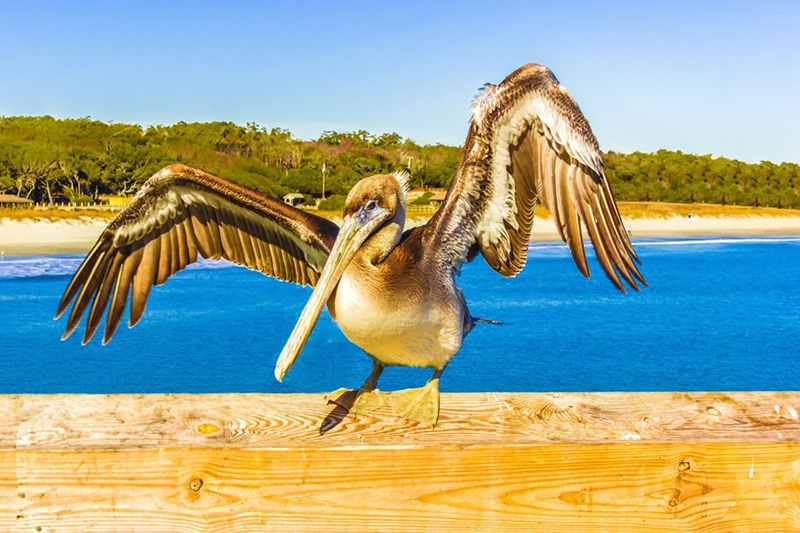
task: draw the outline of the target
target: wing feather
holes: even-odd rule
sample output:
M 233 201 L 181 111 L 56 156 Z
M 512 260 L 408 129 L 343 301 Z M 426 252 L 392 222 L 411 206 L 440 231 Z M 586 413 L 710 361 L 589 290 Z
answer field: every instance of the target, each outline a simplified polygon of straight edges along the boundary
M 237 228 L 238 236 L 241 241 L 246 264 L 248 268 L 255 269 L 257 268 L 257 262 L 250 234 L 250 228 L 248 227 L 247 218 L 236 216 L 235 227 Z
M 272 244 L 278 242 L 278 237 L 275 235 L 271 235 L 272 242 L 268 244 L 270 252 L 272 265 L 272 273 L 271 275 L 279 279 L 282 279 L 286 277 L 283 266 L 283 260 L 279 251 L 277 244 Z
M 577 239 L 575 239 L 576 245 L 574 249 L 570 248 L 575 264 L 582 275 L 588 278 L 590 274 L 583 238 L 583 231 L 580 221 L 584 220 L 583 213 L 581 208 L 584 204 L 582 199 L 581 182 L 574 179 L 568 182 L 568 192 L 570 200 L 574 208 L 575 214 L 577 218 L 576 229 L 578 233 Z
M 608 241 L 613 242 L 612 250 L 615 258 L 615 265 L 621 274 L 631 286 L 638 290 L 636 284 L 631 277 L 631 274 L 644 284 L 646 284 L 646 282 L 638 270 L 632 257 L 638 261 L 638 258 L 628 253 L 626 245 L 629 241 L 624 234 L 625 230 L 614 223 L 614 218 L 613 213 L 617 211 L 610 206 L 603 195 L 596 198 L 602 214 L 601 219 L 608 232 L 609 236 Z
M 116 330 L 122 318 L 131 288 L 133 277 L 141 261 L 144 250 L 142 246 L 136 246 L 136 248 L 125 260 L 118 272 L 115 286 L 109 307 L 103 339 L 103 344 L 107 344 Z M 118 257 L 124 257 L 122 253 Z
M 268 244 L 264 241 L 267 237 L 264 228 L 256 225 L 255 230 L 256 237 L 253 242 L 256 247 L 259 258 L 259 261 L 257 269 L 267 275 L 271 275 L 271 261 L 268 250 Z
M 207 215 L 202 205 L 195 204 L 190 206 L 189 210 L 191 223 L 195 239 L 195 244 L 201 257 L 205 259 L 210 259 L 212 255 L 213 244 L 208 226 Z
M 551 214 L 553 217 L 555 224 L 557 230 L 562 239 L 566 241 L 566 236 L 564 233 L 564 227 L 561 218 L 562 212 L 558 209 L 559 203 L 557 186 L 559 181 L 556 179 L 548 184 L 552 198 L 552 203 L 546 205 L 551 208 Z M 558 161 L 559 161 L 557 152 L 552 149 L 545 153 L 548 161 L 546 168 L 547 175 L 556 176 L 558 171 Z
M 257 269 L 268 275 L 271 273 L 271 260 L 269 256 L 266 230 L 264 227 L 257 225 L 253 223 L 253 233 L 255 237 L 253 241 L 258 257 L 258 265 Z
M 129 327 L 133 327 L 141 318 L 143 314 L 148 296 L 155 281 L 158 269 L 158 258 L 160 255 L 160 247 L 161 241 L 153 236 L 150 236 L 144 246 L 143 251 L 142 258 L 138 267 L 134 274 L 131 301 L 131 307 L 129 319 Z
M 559 210 L 562 214 L 563 231 L 561 232 L 565 239 L 578 270 L 585 276 L 589 277 L 589 270 L 584 248 L 580 219 L 571 194 L 571 184 L 578 180 L 576 165 L 568 165 L 559 159 L 562 163 L 562 175 L 557 177 L 556 181 L 558 190 Z
M 170 231 L 171 235 L 170 275 L 171 276 L 175 274 L 180 268 L 180 257 L 181 253 L 180 251 L 179 236 L 180 230 L 179 226 L 180 224 L 178 220 L 176 220 L 173 229 Z
M 172 232 L 168 231 L 162 231 L 160 238 L 161 242 L 160 249 L 160 255 L 158 261 L 158 269 L 155 284 L 157 286 L 162 285 L 172 275 L 170 261 L 172 252 L 171 247 L 171 238 Z
M 229 257 L 232 252 L 229 246 L 227 249 L 223 244 L 222 236 L 217 217 L 217 212 L 207 205 L 203 205 L 203 209 L 206 215 L 206 225 L 208 229 L 208 233 L 210 238 L 212 252 L 209 258 L 216 260 L 222 258 L 230 260 Z
M 124 258 L 121 254 L 115 254 L 112 259 L 108 260 L 98 287 L 95 293 L 91 308 L 88 316 L 87 323 L 83 340 L 83 344 L 87 343 L 96 330 L 100 323 L 112 290 L 116 281 L 116 275 L 119 270 Z M 112 258 L 111 254 L 109 254 L 108 258 Z
M 176 223 L 174 232 L 176 237 L 177 249 L 175 250 L 177 257 L 177 262 L 175 270 L 178 271 L 182 270 L 187 266 L 188 262 L 187 237 L 185 231 L 185 219 Z
M 441 208 L 424 228 L 426 240 L 437 244 L 430 247 L 440 262 L 458 271 L 462 263 L 472 258 L 476 245 L 490 266 L 504 276 L 514 276 L 525 266 L 535 203 L 539 200 L 549 209 L 559 235 L 567 244 L 577 268 L 585 276 L 590 276 L 581 229 L 586 229 L 601 267 L 615 287 L 624 292 L 623 279 L 633 290 L 639 290 L 635 280 L 647 285 L 635 264 L 638 260 L 625 229 L 603 169 L 602 159 L 595 137 L 577 104 L 546 67 L 539 65 L 525 65 L 511 74 L 498 86 L 487 85 L 474 103 L 471 123 L 456 175 Z
M 70 313 L 62 340 L 68 337 L 76 328 L 84 311 L 93 297 L 96 290 L 106 272 L 106 268 L 111 254 L 109 253 L 111 245 L 110 240 L 101 247 L 94 250 L 99 256 L 91 270 L 79 271 L 82 279 L 78 281 L 82 287 L 78 293 L 73 307 Z
M 187 252 L 186 265 L 191 264 L 196 262 L 198 257 L 197 238 L 194 232 L 194 227 L 189 215 L 181 224 L 184 230 L 186 242 Z
M 543 176 L 548 175 L 552 172 L 550 160 L 551 154 L 554 159 L 555 157 L 547 144 L 547 140 L 542 131 L 538 131 L 536 135 L 533 135 L 537 149 L 535 156 L 538 166 L 537 176 Z M 537 190 L 542 201 L 546 205 L 555 205 L 555 199 L 553 187 L 554 183 L 550 180 L 536 180 L 537 186 Z
M 110 341 L 120 322 L 129 299 L 130 303 L 129 327 L 141 320 L 152 286 L 161 284 L 200 257 L 211 259 L 223 258 L 282 280 L 308 285 L 316 282 L 338 233 L 338 226 L 324 219 L 298 210 L 247 188 L 196 169 L 180 165 L 173 165 L 160 171 L 147 181 L 137 196 L 106 228 L 68 285 L 57 309 L 56 319 L 72 305 L 63 338 L 67 338 L 77 327 L 91 301 L 83 342 L 88 342 L 97 330 L 108 308 L 103 343 Z
M 277 232 L 276 245 L 272 248 L 276 251 L 276 256 L 281 267 L 281 272 L 284 277 L 290 277 L 292 274 L 292 270 L 290 267 L 290 256 L 285 253 L 280 253 L 284 250 L 289 250 L 290 246 L 286 241 L 283 234 Z
M 99 260 L 104 256 L 99 250 L 107 245 L 101 238 L 93 247 L 84 261 L 74 275 L 67 287 L 58 306 L 56 316 L 60 316 L 68 307 L 70 303 L 80 290 Z
M 227 211 L 216 211 L 220 219 L 220 225 L 226 235 L 232 252 L 230 261 L 247 266 L 246 258 L 243 250 L 242 243 L 235 225 L 236 221 L 235 214 Z
M 584 219 L 592 242 L 597 243 L 594 247 L 596 257 L 601 267 L 613 284 L 621 291 L 625 290 L 619 278 L 610 261 L 605 245 L 601 239 L 594 207 L 591 203 L 586 206 L 588 219 Z
M 237 256 L 237 251 L 229 233 L 227 223 L 226 225 L 224 214 L 214 209 L 211 213 L 213 218 L 219 240 L 219 245 L 222 259 L 232 262 L 239 262 Z M 212 235 L 214 234 L 214 230 L 212 230 Z

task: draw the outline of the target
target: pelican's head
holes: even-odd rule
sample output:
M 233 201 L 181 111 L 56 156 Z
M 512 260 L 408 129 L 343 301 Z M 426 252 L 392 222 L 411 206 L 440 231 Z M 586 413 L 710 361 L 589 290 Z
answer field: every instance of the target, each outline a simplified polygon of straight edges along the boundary
M 367 239 L 386 224 L 398 223 L 400 232 L 395 231 L 398 239 L 405 221 L 406 205 L 407 176 L 404 172 L 399 174 L 373 176 L 362 180 L 351 190 L 347 197 L 343 214 L 343 222 L 336 240 L 313 292 L 279 358 L 275 370 L 276 380 L 281 381 L 294 362 L 309 336 L 323 307 L 333 292 L 350 262 Z
M 403 172 L 389 175 L 376 175 L 361 180 L 352 188 L 346 199 L 343 215 L 345 219 L 356 216 L 358 212 L 372 201 L 380 207 L 392 213 L 390 219 L 397 219 L 401 217 L 404 223 L 407 206 L 407 174 Z

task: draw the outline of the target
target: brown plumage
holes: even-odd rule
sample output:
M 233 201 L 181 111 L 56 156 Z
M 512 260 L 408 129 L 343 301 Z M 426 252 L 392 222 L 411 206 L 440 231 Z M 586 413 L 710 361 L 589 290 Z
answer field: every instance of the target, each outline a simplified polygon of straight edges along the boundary
M 623 225 L 604 172 L 597 142 L 577 104 L 546 67 L 532 64 L 519 68 L 497 86 L 488 85 L 474 103 L 473 115 L 458 170 L 442 207 L 424 229 L 430 236 L 447 235 L 438 239 L 442 247 L 431 247 L 443 256 L 443 262 L 456 270 L 468 258 L 465 252 L 476 246 L 491 267 L 504 276 L 515 276 L 525 264 L 535 204 L 537 197 L 550 211 L 560 235 L 568 245 L 576 265 L 584 276 L 590 276 L 585 254 L 581 224 L 586 228 L 600 265 L 616 287 L 625 292 L 620 276 L 637 291 L 636 281 L 647 284 L 633 261 L 638 261 Z
M 580 273 L 590 276 L 583 239 L 585 229 L 601 268 L 620 291 L 646 283 L 636 265 L 637 259 L 614 201 L 594 135 L 573 98 L 542 65 L 524 65 L 496 86 L 487 85 L 476 101 L 458 169 L 442 206 L 427 224 L 404 232 L 406 209 L 406 176 L 374 176 L 360 181 L 348 195 L 341 230 L 328 221 L 202 171 L 179 165 L 167 167 L 149 179 L 131 203 L 110 223 L 69 284 L 56 313 L 61 316 L 72 303 L 64 337 L 71 335 L 88 308 L 84 343 L 93 336 L 108 309 L 103 342 L 109 341 L 121 320 L 130 296 L 130 326 L 141 318 L 150 290 L 199 258 L 226 259 L 276 278 L 316 287 L 278 361 L 274 375 L 281 380 L 299 354 L 325 304 L 345 335 L 374 359 L 374 370 L 358 394 L 373 390 L 384 365 L 433 367 L 435 375 L 420 397 L 404 401 L 403 416 L 434 424 L 438 415 L 438 378 L 475 323 L 453 276 L 479 253 L 494 270 L 505 276 L 515 276 L 525 265 L 537 198 L 548 207 Z M 408 413 L 409 405 L 428 405 L 424 415 Z
M 66 326 L 65 339 L 75 330 L 82 315 L 91 302 L 83 343 L 88 342 L 96 331 L 107 306 L 108 312 L 103 342 L 110 340 L 122 317 L 129 295 L 131 300 L 129 326 L 135 325 L 142 316 L 151 287 L 162 284 L 170 277 L 201 257 L 212 259 L 222 258 L 279 279 L 305 285 L 314 285 L 338 232 L 338 227 L 331 222 L 296 209 L 247 188 L 196 169 L 180 165 L 172 165 L 160 171 L 145 183 L 141 191 L 106 228 L 66 289 L 57 311 L 57 318 L 75 301 Z

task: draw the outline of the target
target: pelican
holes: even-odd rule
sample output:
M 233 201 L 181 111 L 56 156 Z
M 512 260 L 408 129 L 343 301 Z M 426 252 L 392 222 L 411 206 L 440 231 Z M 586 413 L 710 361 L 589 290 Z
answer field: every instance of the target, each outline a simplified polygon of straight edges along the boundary
M 635 264 L 640 263 L 625 230 L 604 170 L 598 143 L 578 105 L 546 66 L 527 64 L 514 71 L 498 85 L 486 84 L 473 102 L 469 127 L 457 171 L 440 209 L 423 225 L 404 231 L 407 207 L 407 175 L 400 173 L 363 178 L 347 195 L 342 226 L 198 169 L 173 164 L 155 173 L 103 232 L 67 286 L 58 308 L 56 319 L 72 305 L 63 338 L 71 336 L 88 307 L 83 343 L 92 339 L 107 308 L 103 344 L 113 338 L 130 296 L 129 328 L 141 319 L 150 290 L 198 259 L 225 259 L 275 278 L 313 287 L 313 292 L 277 361 L 274 376 L 281 382 L 302 349 L 325 305 L 344 335 L 373 359 L 373 369 L 360 389 L 336 391 L 333 401 L 357 416 L 387 405 L 401 417 L 433 427 L 439 418 L 439 377 L 476 323 L 454 276 L 480 253 L 489 266 L 503 276 L 513 277 L 524 267 L 537 198 L 550 210 L 561 238 L 566 242 L 578 271 L 589 278 L 582 231 L 586 230 L 601 268 L 619 292 L 646 283 Z M 424 387 L 384 393 L 376 388 L 384 367 L 393 365 L 432 368 L 433 376 Z

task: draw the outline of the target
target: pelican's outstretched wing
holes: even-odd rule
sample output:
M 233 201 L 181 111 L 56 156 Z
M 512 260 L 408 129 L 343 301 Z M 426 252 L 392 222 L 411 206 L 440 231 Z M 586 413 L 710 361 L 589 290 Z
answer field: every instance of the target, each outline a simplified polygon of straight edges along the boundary
M 456 270 L 479 251 L 491 267 L 505 276 L 515 276 L 525 264 L 535 202 L 538 197 L 551 212 L 561 237 L 568 245 L 578 269 L 588 278 L 589 274 L 582 237 L 581 224 L 586 228 L 601 266 L 616 287 L 625 292 L 620 276 L 638 291 L 634 278 L 646 284 L 633 261 L 639 261 L 632 247 L 612 195 L 596 140 L 577 104 L 545 66 L 530 64 L 517 69 L 498 86 L 487 85 L 474 103 L 471 123 L 456 175 L 442 206 L 425 228 L 427 238 L 439 243 L 431 247 L 440 259 Z
M 214 259 L 222 258 L 279 279 L 314 286 L 338 233 L 338 228 L 334 223 L 294 208 L 242 186 L 199 170 L 182 165 L 173 165 L 163 169 L 150 178 L 135 197 L 106 228 L 68 285 L 57 310 L 56 319 L 74 302 L 63 338 L 67 338 L 77 327 L 82 315 L 91 301 L 83 343 L 88 342 L 96 331 L 107 305 L 108 311 L 103 342 L 108 342 L 118 326 L 130 292 L 131 300 L 129 327 L 135 325 L 141 318 L 151 287 L 163 284 L 169 277 L 197 260 L 197 256 Z

